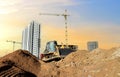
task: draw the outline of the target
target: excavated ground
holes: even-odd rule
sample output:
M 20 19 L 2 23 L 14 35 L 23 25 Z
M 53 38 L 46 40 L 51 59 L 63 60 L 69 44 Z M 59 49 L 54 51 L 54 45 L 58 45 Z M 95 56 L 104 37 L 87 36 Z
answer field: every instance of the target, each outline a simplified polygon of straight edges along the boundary
M 46 63 L 39 60 L 39 62 L 36 57 L 32 55 L 27 51 L 22 50 L 18 50 L 1 58 L 0 59 L 0 77 L 120 77 L 120 48 L 113 48 L 109 50 L 99 49 L 97 49 L 90 52 L 89 51 L 81 50 L 72 53 L 67 56 L 66 57 L 66 58 L 61 60 L 57 62 L 53 61 L 48 63 Z
M 5 56 L 1 58 L 0 59 L 0 77 L 37 77 L 38 73 L 40 69 L 40 64 L 36 57 L 31 54 L 27 51 L 22 50 L 18 50 Z
M 58 62 L 45 63 L 40 61 L 41 63 L 41 70 L 39 74 L 39 77 L 120 77 L 120 48 L 114 48 L 109 50 L 97 49 L 91 52 L 87 51 L 77 51 L 72 53 L 68 55 L 65 59 L 61 60 Z

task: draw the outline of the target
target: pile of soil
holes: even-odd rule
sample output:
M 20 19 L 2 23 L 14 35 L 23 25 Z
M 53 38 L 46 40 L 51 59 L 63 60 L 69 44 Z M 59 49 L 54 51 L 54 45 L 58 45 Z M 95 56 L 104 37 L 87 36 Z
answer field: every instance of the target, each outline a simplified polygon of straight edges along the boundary
M 39 74 L 39 76 L 44 77 L 120 77 L 120 48 L 113 48 L 109 50 L 99 49 L 97 49 L 90 52 L 88 51 L 77 51 L 72 53 L 68 55 L 65 59 L 61 60 L 58 62 L 45 63 L 41 62 L 41 70 Z
M 1 58 L 0 59 L 0 77 L 120 77 L 120 48 L 113 48 L 109 50 L 99 49 L 98 49 L 91 51 L 81 50 L 74 52 L 71 53 L 63 59 L 57 62 L 53 61 L 52 62 L 46 63 L 40 60 L 38 61 L 36 57 L 31 54 L 27 51 L 22 50 L 18 50 Z
M 14 51 L 14 52 L 7 55 L 1 58 L 0 59 L 0 77 L 37 77 L 40 70 L 40 64 L 36 57 L 31 54 L 27 51 L 23 50 L 16 50 L 18 51 Z

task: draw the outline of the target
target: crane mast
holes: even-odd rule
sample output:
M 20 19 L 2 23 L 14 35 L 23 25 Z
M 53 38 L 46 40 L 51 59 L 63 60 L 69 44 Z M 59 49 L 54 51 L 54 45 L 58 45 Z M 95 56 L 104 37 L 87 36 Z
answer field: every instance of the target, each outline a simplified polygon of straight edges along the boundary
M 66 47 L 68 47 L 68 29 L 67 20 L 68 16 L 71 16 L 67 14 L 67 10 L 64 11 L 66 12 L 62 14 L 58 14 L 46 13 L 41 13 L 38 15 L 48 15 L 59 16 L 63 16 L 65 20 L 65 37 Z
M 11 41 L 7 40 L 6 42 L 10 42 L 13 43 L 13 52 L 15 48 L 15 44 L 21 44 L 21 42 L 13 41 L 9 40 Z

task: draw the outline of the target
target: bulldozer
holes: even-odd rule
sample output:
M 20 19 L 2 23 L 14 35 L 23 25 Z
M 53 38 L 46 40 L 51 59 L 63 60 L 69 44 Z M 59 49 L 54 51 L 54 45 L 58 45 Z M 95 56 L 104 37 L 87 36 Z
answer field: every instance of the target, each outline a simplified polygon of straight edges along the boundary
M 41 60 L 45 62 L 58 61 L 65 58 L 66 56 L 72 52 L 77 51 L 78 47 L 77 45 L 67 45 L 69 46 L 63 45 L 59 45 L 58 46 L 57 41 L 49 41 L 48 43 L 47 41 L 46 47 L 43 53 L 41 55 L 40 53 L 41 59 Z

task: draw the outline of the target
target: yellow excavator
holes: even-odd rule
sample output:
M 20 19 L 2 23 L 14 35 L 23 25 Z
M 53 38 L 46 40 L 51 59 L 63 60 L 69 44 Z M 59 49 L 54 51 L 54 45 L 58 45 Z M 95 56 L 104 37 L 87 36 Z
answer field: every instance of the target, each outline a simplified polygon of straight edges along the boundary
M 69 46 L 63 45 L 59 45 L 58 46 L 57 41 L 49 41 L 48 43 L 47 41 L 46 48 L 42 54 L 40 54 L 41 58 L 42 61 L 46 62 L 55 61 L 59 61 L 59 60 L 64 58 L 66 56 L 72 52 L 76 51 L 78 48 L 78 46 L 76 45 L 67 45 Z

